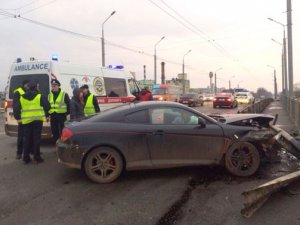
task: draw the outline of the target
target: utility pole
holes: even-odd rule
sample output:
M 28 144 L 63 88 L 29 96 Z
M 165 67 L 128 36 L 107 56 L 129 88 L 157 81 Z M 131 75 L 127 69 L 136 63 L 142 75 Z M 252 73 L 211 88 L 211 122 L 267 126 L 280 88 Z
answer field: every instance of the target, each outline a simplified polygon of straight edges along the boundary
M 291 0 L 287 0 L 287 23 L 288 41 L 288 65 L 289 83 L 289 97 L 293 97 L 294 96 L 293 85 L 293 55 L 292 36 L 292 13 Z
M 146 65 L 143 65 L 144 79 L 145 82 L 146 80 Z
M 102 36 L 101 40 L 102 48 L 102 67 L 105 67 L 105 47 L 104 32 L 104 27 L 105 21 L 106 23 L 108 19 L 115 14 L 116 11 L 113 11 L 110 15 L 102 24 Z

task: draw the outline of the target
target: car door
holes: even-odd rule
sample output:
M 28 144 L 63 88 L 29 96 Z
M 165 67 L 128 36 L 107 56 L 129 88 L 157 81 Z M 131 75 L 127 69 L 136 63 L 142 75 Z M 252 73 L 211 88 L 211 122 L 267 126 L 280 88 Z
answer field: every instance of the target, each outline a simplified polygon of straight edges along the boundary
M 198 118 L 202 116 L 183 108 L 161 107 L 149 110 L 151 132 L 148 135 L 148 145 L 152 162 L 155 167 L 168 167 L 186 165 L 201 165 L 218 163 L 222 156 L 222 150 L 225 142 L 222 128 L 216 123 L 214 123 L 202 117 L 206 124 L 205 127 L 201 127 L 198 123 Z M 191 121 L 187 121 L 185 117 L 189 117 Z

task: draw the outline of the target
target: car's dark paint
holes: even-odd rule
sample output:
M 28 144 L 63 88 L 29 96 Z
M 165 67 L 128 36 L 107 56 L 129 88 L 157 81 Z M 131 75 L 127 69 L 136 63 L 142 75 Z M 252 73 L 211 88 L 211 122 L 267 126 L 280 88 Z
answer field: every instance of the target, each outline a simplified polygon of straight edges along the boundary
M 108 146 L 118 151 L 124 159 L 126 169 L 161 168 L 194 165 L 220 164 L 225 153 L 229 146 L 251 130 L 256 129 L 252 127 L 240 127 L 223 124 L 193 109 L 179 103 L 165 102 L 142 102 L 137 104 L 132 103 L 113 110 L 109 110 L 86 120 L 79 122 L 71 123 L 65 126 L 75 134 L 70 139 L 64 142 L 60 139 L 57 143 L 57 149 L 59 160 L 69 166 L 77 168 L 82 168 L 82 164 L 88 152 L 100 146 Z M 154 125 L 150 124 L 150 119 L 146 117 L 146 122 L 139 124 L 130 122 L 126 120 L 126 115 L 141 110 L 149 110 L 162 107 L 173 107 L 186 110 L 198 115 L 205 122 L 205 126 L 196 124 L 197 125 Z

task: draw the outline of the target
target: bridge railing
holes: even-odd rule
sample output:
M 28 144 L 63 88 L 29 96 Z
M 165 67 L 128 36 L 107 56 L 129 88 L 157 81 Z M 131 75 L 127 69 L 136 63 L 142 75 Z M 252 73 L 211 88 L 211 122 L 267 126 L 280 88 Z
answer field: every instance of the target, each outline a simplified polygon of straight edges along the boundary
M 238 113 L 262 113 L 265 109 L 273 100 L 272 98 L 266 98 L 268 99 L 264 99 L 258 102 L 256 102 L 252 104 L 246 106 L 240 110 L 239 109 Z
M 298 98 L 291 98 L 287 96 L 282 96 L 281 99 L 282 103 L 284 107 L 288 113 L 290 118 L 295 125 L 296 125 L 299 131 L 300 128 L 300 99 Z

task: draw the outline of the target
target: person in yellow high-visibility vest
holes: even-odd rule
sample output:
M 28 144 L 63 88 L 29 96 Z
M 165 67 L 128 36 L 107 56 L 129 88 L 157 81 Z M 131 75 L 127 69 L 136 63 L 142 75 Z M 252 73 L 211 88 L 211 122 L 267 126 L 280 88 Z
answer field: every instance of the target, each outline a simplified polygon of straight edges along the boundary
M 80 87 L 81 91 L 82 89 L 85 104 L 84 109 L 84 113 L 86 118 L 87 117 L 93 115 L 100 112 L 100 108 L 98 104 L 97 98 L 92 94 L 89 92 L 89 88 L 86 84 Z
M 15 115 L 18 123 L 23 125 L 23 134 L 24 132 L 23 139 L 24 145 L 23 160 L 25 164 L 31 163 L 30 153 L 32 149 L 34 156 L 34 160 L 36 163 L 40 163 L 44 161 L 40 155 L 40 148 L 41 136 L 43 121 L 49 121 L 49 113 L 50 105 L 46 98 L 37 90 L 37 81 L 30 81 L 28 84 L 29 90 L 24 94 L 20 97 L 20 101 L 17 102 Z
M 60 138 L 62 131 L 64 127 L 64 122 L 66 121 L 66 117 L 70 114 L 70 99 L 67 93 L 60 89 L 60 83 L 57 79 L 53 79 L 52 81 L 51 79 L 51 87 L 52 89 L 48 97 L 49 102 L 51 107 L 49 111 L 50 117 L 50 122 L 53 139 L 56 141 Z
M 28 86 L 29 80 L 23 80 L 22 85 L 22 87 L 20 87 L 14 90 L 13 101 L 13 111 L 15 119 L 16 119 L 15 110 L 15 106 L 18 105 L 19 100 L 20 102 L 20 97 L 28 90 Z M 20 159 L 22 158 L 23 150 L 23 126 L 22 124 L 18 124 L 17 148 L 16 159 Z

